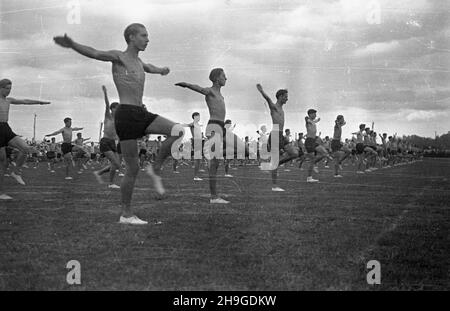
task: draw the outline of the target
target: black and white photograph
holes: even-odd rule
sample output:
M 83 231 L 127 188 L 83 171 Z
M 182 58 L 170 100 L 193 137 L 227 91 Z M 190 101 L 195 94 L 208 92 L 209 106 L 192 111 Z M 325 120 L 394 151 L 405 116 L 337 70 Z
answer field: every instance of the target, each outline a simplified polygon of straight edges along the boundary
M 0 291 L 140 291 L 173 293 L 160 299 L 173 311 L 188 308 L 207 310 L 245 307 L 249 310 L 280 308 L 281 294 L 312 291 L 449 291 L 450 287 L 450 1 L 443 0 L 0 0 Z

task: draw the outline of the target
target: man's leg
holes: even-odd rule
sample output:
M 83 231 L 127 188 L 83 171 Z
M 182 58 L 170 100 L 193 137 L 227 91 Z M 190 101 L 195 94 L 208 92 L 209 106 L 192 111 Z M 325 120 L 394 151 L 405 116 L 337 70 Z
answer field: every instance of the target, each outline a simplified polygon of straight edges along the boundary
M 177 123 L 164 118 L 159 115 L 147 128 L 145 132 L 147 134 L 155 134 L 166 135 L 168 138 L 163 142 L 159 151 L 156 158 L 155 162 L 153 166 L 156 174 L 159 175 L 162 166 L 164 161 L 171 153 L 171 146 L 181 135 L 178 133 L 173 136 L 171 132 L 173 128 Z
M 70 152 L 64 155 L 63 154 L 64 159 L 66 175 L 66 178 L 70 177 L 69 172 L 70 169 L 69 168 L 73 161 L 71 153 Z
M 134 216 L 132 211 L 131 204 L 132 195 L 135 183 L 139 169 L 139 159 L 137 151 L 137 140 L 122 140 L 120 141 L 122 153 L 126 168 L 124 177 L 121 184 L 121 200 L 122 216 L 127 218 Z
M 209 175 L 210 181 L 209 183 L 210 187 L 211 199 L 218 199 L 216 186 L 217 184 L 217 171 L 219 164 L 219 160 L 215 158 L 214 158 L 209 161 Z
M 5 195 L 3 188 L 4 180 L 4 175 L 6 171 L 7 163 L 8 160 L 7 160 L 5 147 L 1 147 L 0 150 L 0 195 Z

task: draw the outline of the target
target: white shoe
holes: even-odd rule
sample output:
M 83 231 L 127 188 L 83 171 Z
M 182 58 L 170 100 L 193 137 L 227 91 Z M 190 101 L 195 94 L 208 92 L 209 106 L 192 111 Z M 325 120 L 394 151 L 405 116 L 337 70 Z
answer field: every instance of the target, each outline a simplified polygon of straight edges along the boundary
M 25 183 L 22 178 L 21 175 L 18 175 L 13 172 L 9 175 L 13 178 L 20 184 L 23 185 L 25 185 Z
M 198 177 L 194 177 L 194 181 L 202 181 L 203 179 Z
M 0 200 L 12 200 L 12 197 L 9 196 L 5 194 L 1 194 L 3 195 L 0 195 Z
M 174 174 L 179 174 L 181 172 L 177 171 L 173 171 Z
M 152 178 L 154 185 L 155 189 L 159 195 L 163 195 L 165 192 L 165 190 L 162 183 L 162 178 L 155 173 L 153 169 L 153 167 L 151 164 L 147 166 L 146 171 L 148 175 Z
M 344 176 L 337 174 L 339 175 L 334 175 L 335 178 L 341 178 Z
M 123 177 L 126 176 L 122 173 L 119 173 L 118 175 L 119 177 Z
M 83 173 L 83 171 L 79 171 L 76 173 L 81 174 Z
M 136 216 L 126 217 L 121 216 L 119 222 L 121 224 L 141 225 L 145 225 L 149 223 L 140 219 Z
M 315 183 L 320 181 L 315 179 L 314 179 L 311 177 L 307 177 L 307 182 L 310 183 Z
M 225 174 L 224 177 L 232 178 L 234 176 L 230 174 Z
M 119 186 L 115 184 L 112 184 L 108 185 L 108 188 L 113 189 L 120 189 L 120 186 Z
M 64 180 L 72 180 L 73 178 L 69 176 L 64 178 L 66 179 Z
M 24 168 L 29 168 L 29 166 L 25 164 L 21 166 Z M 16 166 L 15 164 L 14 166 Z
M 55 171 L 53 170 L 51 170 L 50 173 L 55 173 Z
M 227 204 L 231 202 L 225 200 L 221 198 L 217 198 L 215 199 L 210 199 L 210 203 L 213 204 Z
M 327 169 L 330 167 L 327 165 L 325 166 L 323 167 Z
M 86 165 L 84 164 L 82 164 L 82 166 L 86 171 L 88 169 Z
M 288 169 L 284 169 L 285 172 L 290 172 L 292 170 Z
M 199 172 L 205 172 L 205 170 L 201 169 L 200 168 Z
M 10 175 L 8 174 L 4 174 L 5 177 L 10 177 Z
M 272 187 L 272 191 L 277 192 L 284 192 L 285 190 L 279 187 Z
M 369 169 L 367 169 L 363 172 L 371 172 L 373 170 Z
M 104 184 L 104 182 L 101 177 L 97 171 L 94 171 L 93 174 L 99 184 Z
M 318 167 L 314 167 L 313 169 L 316 174 L 319 174 L 319 170 Z
M 364 171 L 358 171 L 355 173 L 360 174 L 364 174 Z

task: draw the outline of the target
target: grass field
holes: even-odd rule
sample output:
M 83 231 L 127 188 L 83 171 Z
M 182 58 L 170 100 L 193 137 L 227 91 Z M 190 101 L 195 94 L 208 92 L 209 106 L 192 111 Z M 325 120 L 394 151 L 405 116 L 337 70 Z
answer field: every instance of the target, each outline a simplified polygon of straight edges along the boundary
M 120 191 L 97 185 L 91 173 L 78 174 L 72 181 L 65 181 L 62 168 L 51 176 L 44 164 L 36 170 L 26 169 L 23 176 L 28 186 L 21 186 L 6 177 L 6 192 L 16 200 L 0 203 L 0 290 L 378 290 L 393 290 L 450 289 L 449 247 L 450 207 L 450 159 L 424 159 L 424 161 L 356 176 L 354 167 L 344 167 L 343 179 L 334 179 L 330 169 L 320 169 L 320 184 L 306 184 L 306 172 L 292 167 L 290 172 L 280 171 L 279 183 L 286 193 L 271 193 L 270 175 L 253 166 L 231 171 L 236 178 L 219 180 L 220 193 L 233 202 L 226 206 L 211 206 L 208 199 L 208 181 L 192 182 L 193 170 L 187 167 L 180 168 L 181 174 L 173 174 L 168 166 L 163 172 L 168 195 L 162 202 L 154 199 L 149 178 L 140 172 L 133 200 L 138 216 L 153 223 L 142 227 L 118 225 Z M 66 263 L 73 258 L 81 263 L 81 285 L 67 285 L 66 280 Z M 381 285 L 368 285 L 366 281 L 366 263 L 373 259 L 381 262 Z M 161 225 L 153 224 L 157 220 L 163 221 Z

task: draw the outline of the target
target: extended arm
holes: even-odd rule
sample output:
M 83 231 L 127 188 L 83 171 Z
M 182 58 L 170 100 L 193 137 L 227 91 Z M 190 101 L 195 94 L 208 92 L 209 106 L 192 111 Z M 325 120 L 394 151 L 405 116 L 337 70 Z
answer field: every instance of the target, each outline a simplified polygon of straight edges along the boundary
M 45 136 L 45 137 L 58 135 L 59 134 L 63 132 L 63 129 L 59 129 L 61 130 L 56 131 L 53 133 L 46 135 Z
M 158 67 L 149 63 L 147 63 L 147 64 L 141 61 L 141 62 L 143 65 L 144 70 L 146 73 L 155 74 L 165 75 L 169 74 L 170 70 L 168 67 Z
M 107 90 L 105 86 L 102 86 L 103 94 L 104 92 L 105 109 L 105 118 L 109 118 L 111 117 L 110 108 L 110 103 L 107 94 Z
M 91 58 L 102 61 L 116 62 L 120 61 L 119 52 L 114 50 L 110 51 L 100 51 L 88 46 L 77 43 L 65 34 L 64 36 L 57 36 L 53 38 L 56 44 L 66 48 L 70 48 L 82 55 Z
M 18 105 L 46 105 L 50 104 L 50 102 L 44 101 L 35 100 L 25 99 L 21 99 L 21 100 L 9 97 L 6 99 L 11 103 L 9 104 Z
M 83 128 L 72 128 L 72 131 L 78 131 L 83 130 Z
M 205 96 L 210 94 L 210 88 L 204 88 L 197 85 L 184 82 L 180 82 L 175 84 L 177 86 L 190 89 L 201 94 L 205 95 Z

